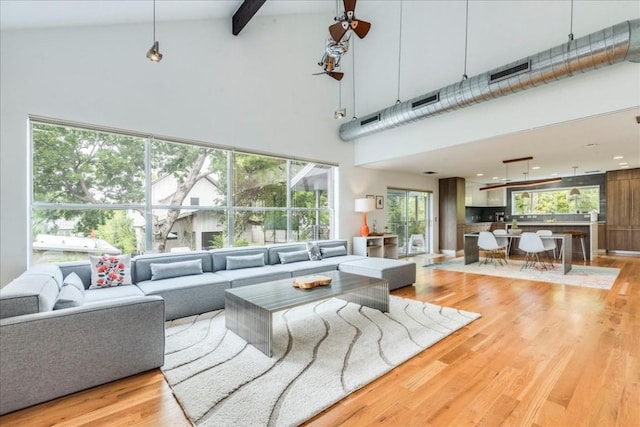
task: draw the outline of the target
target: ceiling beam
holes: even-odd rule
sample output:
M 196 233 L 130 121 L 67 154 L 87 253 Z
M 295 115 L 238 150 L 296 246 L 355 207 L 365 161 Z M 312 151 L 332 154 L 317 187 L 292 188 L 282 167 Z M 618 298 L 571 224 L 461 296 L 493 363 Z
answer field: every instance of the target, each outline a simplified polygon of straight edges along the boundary
M 232 33 L 237 36 L 240 32 L 252 18 L 257 12 L 266 0 L 244 0 L 244 1 L 233 16 L 232 19 Z

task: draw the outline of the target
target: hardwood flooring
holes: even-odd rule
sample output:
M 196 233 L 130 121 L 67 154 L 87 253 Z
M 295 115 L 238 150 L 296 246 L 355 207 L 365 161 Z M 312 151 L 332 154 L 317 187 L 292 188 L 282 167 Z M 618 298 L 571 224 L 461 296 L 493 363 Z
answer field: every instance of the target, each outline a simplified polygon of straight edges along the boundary
M 622 270 L 610 291 L 459 273 L 420 267 L 426 262 L 417 258 L 418 272 L 416 285 L 393 291 L 395 295 L 482 313 L 481 318 L 348 397 L 307 422 L 307 426 L 349 426 L 372 425 L 399 426 L 459 426 L 463 425 L 512 426 L 640 426 L 640 257 L 601 256 L 590 265 L 617 267 Z M 0 426 L 88 425 L 185 426 L 189 424 L 158 369 L 0 417 Z

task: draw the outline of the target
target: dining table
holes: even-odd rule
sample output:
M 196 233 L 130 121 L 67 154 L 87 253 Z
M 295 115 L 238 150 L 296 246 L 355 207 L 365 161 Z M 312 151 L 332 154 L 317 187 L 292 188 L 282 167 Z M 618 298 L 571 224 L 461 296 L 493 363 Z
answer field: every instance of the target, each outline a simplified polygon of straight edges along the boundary
M 555 233 L 548 235 L 540 235 L 541 239 L 553 239 L 557 241 L 560 251 L 560 263 L 562 268 L 563 274 L 567 274 L 572 269 L 572 234 Z M 468 233 L 464 234 L 464 263 L 465 265 L 476 262 L 479 262 L 479 252 L 478 241 L 479 233 Z M 505 237 L 511 240 L 509 247 L 514 247 L 513 243 L 518 242 L 522 234 L 516 234 L 508 233 L 507 235 L 498 237 Z

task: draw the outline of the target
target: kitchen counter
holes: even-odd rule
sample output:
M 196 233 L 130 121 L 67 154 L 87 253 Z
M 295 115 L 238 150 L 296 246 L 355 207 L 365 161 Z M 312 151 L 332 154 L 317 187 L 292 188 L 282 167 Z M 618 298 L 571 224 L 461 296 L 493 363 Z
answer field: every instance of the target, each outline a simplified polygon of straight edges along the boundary
M 598 226 L 599 222 L 579 221 L 564 221 L 548 222 L 540 221 L 536 222 L 532 221 L 517 221 L 518 229 L 528 232 L 534 232 L 541 229 L 548 229 L 556 233 L 561 233 L 566 230 L 572 230 L 584 232 L 584 243 L 586 256 L 587 260 L 593 260 L 597 257 L 598 243 Z M 582 242 L 577 238 L 573 240 L 573 261 L 581 260 L 583 252 L 582 246 Z M 512 222 L 505 222 L 505 227 L 507 230 L 513 226 Z

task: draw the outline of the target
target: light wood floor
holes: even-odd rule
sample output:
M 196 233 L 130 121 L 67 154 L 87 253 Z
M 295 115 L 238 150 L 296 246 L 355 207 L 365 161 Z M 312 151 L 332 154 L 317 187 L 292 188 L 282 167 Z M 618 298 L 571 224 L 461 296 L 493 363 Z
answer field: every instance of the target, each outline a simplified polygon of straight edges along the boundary
M 481 318 L 310 420 L 308 426 L 368 425 L 403 426 L 460 426 L 464 425 L 513 426 L 640 426 L 640 257 L 600 256 L 592 265 L 617 267 L 622 270 L 612 289 L 608 291 L 451 272 L 421 267 L 424 261 L 417 258 L 418 276 L 416 285 L 397 290 L 392 294 L 481 313 Z M 80 425 L 105 425 L 182 426 L 189 425 L 158 369 L 70 396 L 0 417 L 0 426 Z

